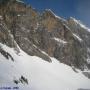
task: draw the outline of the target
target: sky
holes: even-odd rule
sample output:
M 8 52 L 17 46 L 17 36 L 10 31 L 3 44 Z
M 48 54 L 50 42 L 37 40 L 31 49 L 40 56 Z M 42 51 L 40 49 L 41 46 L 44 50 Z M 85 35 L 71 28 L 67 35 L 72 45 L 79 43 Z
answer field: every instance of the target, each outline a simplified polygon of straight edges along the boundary
M 24 0 L 25 3 L 26 1 L 26 3 L 31 5 L 31 6 L 39 11 L 43 11 L 45 9 L 50 9 L 57 15 L 66 19 L 70 18 L 68 17 L 73 17 L 79 20 L 81 20 L 81 22 L 90 28 L 90 0 Z

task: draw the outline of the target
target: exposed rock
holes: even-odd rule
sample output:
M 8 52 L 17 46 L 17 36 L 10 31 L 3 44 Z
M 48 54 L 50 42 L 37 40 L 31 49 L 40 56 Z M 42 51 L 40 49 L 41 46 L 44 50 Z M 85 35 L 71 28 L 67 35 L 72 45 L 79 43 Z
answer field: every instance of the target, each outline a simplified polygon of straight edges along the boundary
M 18 79 L 20 80 L 14 80 L 12 81 L 16 84 L 22 83 L 23 84 L 28 84 L 28 80 L 23 76 L 22 76 Z
M 0 7 L 0 13 L 3 18 L 3 21 L 8 29 L 5 29 L 5 27 L 3 28 L 7 31 L 5 32 L 9 32 L 14 37 L 13 42 L 16 41 L 16 42 L 20 47 L 23 50 L 30 55 L 35 55 L 44 59 L 44 60 L 51 61 L 50 57 L 49 56 L 53 57 L 57 59 L 61 62 L 66 64 L 70 66 L 74 66 L 79 69 L 84 70 L 86 66 L 88 69 L 90 65 L 89 63 L 88 65 L 87 58 L 90 57 L 90 52 L 87 52 L 87 48 L 90 48 L 90 42 L 89 44 L 90 38 L 90 33 L 79 25 L 75 23 L 72 18 L 68 20 L 65 21 L 65 20 L 61 18 L 57 18 L 54 13 L 50 10 L 46 10 L 42 13 L 40 13 L 34 9 L 30 6 L 28 6 L 23 3 L 17 2 L 17 0 L 12 0 L 14 1 L 10 1 L 4 6 Z M 7 45 L 13 43 L 10 41 L 9 43 L 9 41 L 11 38 L 8 40 L 7 40 L 8 38 L 9 33 L 8 33 L 8 34 L 1 32 L 0 33 L 0 41 L 3 42 L 3 41 L 7 44 Z M 14 47 L 15 44 L 11 45 L 8 45 Z M 45 53 L 41 52 L 44 51 Z M 5 40 L 6 40 L 6 42 L 4 41 Z M 0 30 L 2 30 L 1 28 Z M 2 35 L 3 34 L 5 35 Z M 48 54 L 45 54 L 46 53 Z
M 90 79 L 90 72 L 86 71 L 86 73 L 84 70 L 83 74 Z
M 77 90 L 90 90 L 90 89 L 85 89 L 80 88 L 80 89 Z
M 0 53 L 7 59 L 11 59 L 13 61 L 15 60 L 13 58 L 8 52 L 4 51 L 0 46 Z

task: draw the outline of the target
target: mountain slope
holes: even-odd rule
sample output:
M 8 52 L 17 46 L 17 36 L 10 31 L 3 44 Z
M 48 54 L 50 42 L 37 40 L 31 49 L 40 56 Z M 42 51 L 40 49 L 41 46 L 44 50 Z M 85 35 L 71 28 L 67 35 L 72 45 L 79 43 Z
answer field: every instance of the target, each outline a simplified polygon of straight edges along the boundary
M 32 8 L 32 7 L 27 5 L 23 2 L 19 0 L 7 0 L 7 2 L 4 0 L 0 2 L 0 84 L 2 89 L 5 89 L 5 85 L 8 86 L 16 88 L 20 88 L 20 90 L 68 90 L 66 89 L 73 90 L 79 90 L 90 89 L 90 84 L 89 86 L 90 80 L 90 33 L 89 29 L 82 24 L 77 20 L 73 18 L 72 17 L 67 20 L 64 19 L 56 15 L 49 9 L 44 10 L 42 13 L 38 12 L 37 10 Z
M 5 85 L 12 88 L 16 86 L 19 87 L 19 90 L 68 90 L 66 89 L 72 90 L 76 90 L 80 88 L 86 89 L 90 89 L 90 84 L 89 86 L 90 80 L 90 79 L 86 78 L 82 73 L 81 71 L 77 70 L 78 73 L 74 72 L 72 68 L 70 67 L 57 61 L 56 59 L 52 58 L 52 63 L 47 62 L 43 60 L 42 59 L 35 56 L 30 56 L 25 53 L 24 52 L 20 50 L 20 53 L 18 54 L 17 55 L 13 49 L 14 48 L 10 48 L 5 45 L 1 44 L 0 45 L 4 50 L 11 54 L 14 59 L 14 62 L 11 61 L 11 59 L 8 60 L 0 54 L 0 74 L 0 86 L 1 84 L 4 88 L 5 86 Z M 17 86 L 14 82 L 14 80 L 20 80 L 18 79 L 22 76 L 28 79 L 28 84 L 24 83 L 18 83 Z

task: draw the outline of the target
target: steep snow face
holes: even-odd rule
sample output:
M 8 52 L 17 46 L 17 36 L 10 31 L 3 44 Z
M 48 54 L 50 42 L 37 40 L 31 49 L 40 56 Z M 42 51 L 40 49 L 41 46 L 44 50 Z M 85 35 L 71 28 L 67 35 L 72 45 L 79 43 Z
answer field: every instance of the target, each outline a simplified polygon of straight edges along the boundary
M 83 75 L 81 71 L 77 70 L 79 72 L 77 73 L 75 72 L 71 69 L 72 68 L 64 64 L 58 62 L 56 59 L 52 58 L 50 59 L 52 59 L 52 63 L 47 62 L 43 60 L 42 59 L 35 56 L 30 56 L 25 53 L 21 50 L 19 54 L 16 54 L 13 48 L 10 48 L 2 44 L 0 44 L 1 47 L 6 51 L 11 54 L 14 59 L 14 62 L 13 62 L 9 59 L 10 60 L 5 59 L 0 53 L 0 87 L 3 86 L 9 86 L 11 87 L 16 86 L 13 81 L 13 80 L 17 79 L 16 80 L 20 78 L 21 76 L 22 75 L 28 79 L 28 85 L 24 84 L 24 85 L 20 83 L 17 85 L 19 88 L 19 90 L 76 90 L 80 88 L 89 89 L 90 89 L 90 80 Z

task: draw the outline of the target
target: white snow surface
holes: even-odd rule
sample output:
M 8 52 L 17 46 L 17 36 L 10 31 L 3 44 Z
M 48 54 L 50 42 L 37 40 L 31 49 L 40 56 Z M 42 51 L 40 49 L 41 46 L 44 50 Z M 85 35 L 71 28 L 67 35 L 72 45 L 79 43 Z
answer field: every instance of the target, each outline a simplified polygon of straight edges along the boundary
M 22 0 L 16 0 L 17 2 L 24 3 Z
M 76 37 L 79 41 L 83 41 L 79 36 L 73 33 L 74 37 Z
M 30 56 L 26 54 L 26 53 L 21 50 L 20 49 L 20 53 L 17 55 L 14 50 L 13 48 L 10 48 L 5 45 L 1 44 L 0 45 L 1 47 L 12 55 L 15 61 L 13 62 L 10 60 L 8 60 L 0 54 L 0 87 L 3 86 L 17 86 L 13 83 L 13 79 L 17 79 L 20 78 L 21 75 L 25 76 L 28 79 L 29 83 L 28 85 L 18 84 L 19 90 L 78 90 L 76 89 L 81 88 L 90 89 L 90 80 L 83 75 L 81 71 L 78 70 L 78 73 L 74 72 L 71 68 L 71 67 L 68 66 L 59 62 L 54 58 L 50 58 L 52 59 L 52 63 L 47 62 L 38 57 L 34 56 Z
M 66 44 L 67 42 L 59 38 L 54 37 L 54 41 L 55 40 L 60 43 Z
M 22 15 L 19 14 L 16 16 L 20 17 Z

